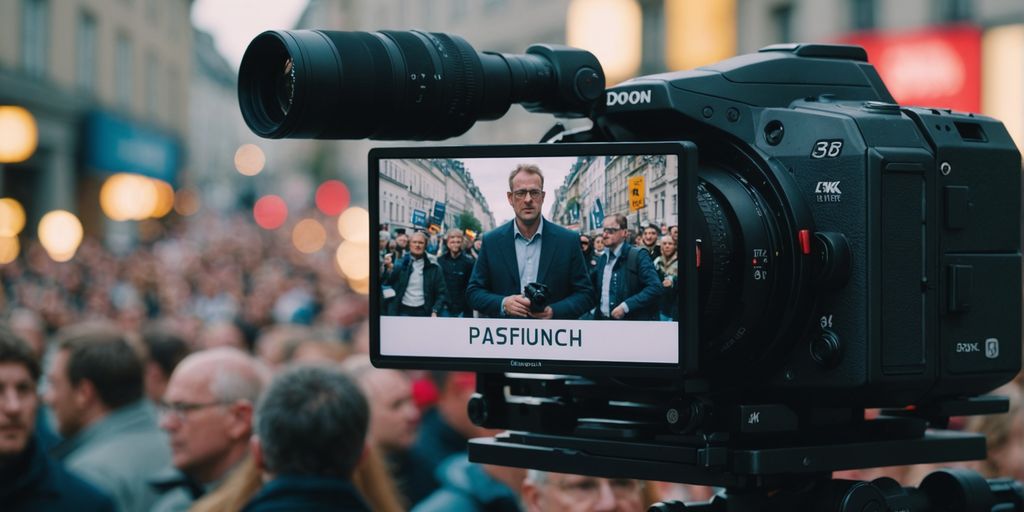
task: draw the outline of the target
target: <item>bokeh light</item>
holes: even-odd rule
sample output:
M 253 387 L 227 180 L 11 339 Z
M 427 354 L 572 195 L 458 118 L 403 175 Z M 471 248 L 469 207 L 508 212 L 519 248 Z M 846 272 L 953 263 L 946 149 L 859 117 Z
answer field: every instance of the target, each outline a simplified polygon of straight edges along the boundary
M 315 202 L 318 209 L 326 215 L 333 216 L 345 211 L 348 207 L 350 203 L 350 194 L 348 188 L 343 182 L 336 180 L 330 180 L 321 184 L 317 189 L 315 196 Z
M 14 237 L 18 235 L 24 227 L 26 219 L 24 210 L 21 204 L 16 200 L 12 198 L 0 198 L 0 237 Z
M 19 106 L 0 106 L 0 163 L 17 163 L 27 160 L 34 153 L 38 143 L 38 127 L 32 114 L 24 108 Z
M 368 279 L 370 271 L 369 264 L 370 255 L 368 243 L 365 241 L 360 242 L 350 241 L 343 241 L 335 253 L 336 261 L 344 276 L 351 280 L 359 281 Z
M 201 207 L 201 202 L 198 191 L 190 186 L 179 190 L 175 196 L 174 203 L 174 211 L 180 215 L 186 217 L 193 215 L 199 211 Z
M 294 226 L 292 233 L 292 241 L 297 250 L 306 254 L 310 254 L 318 251 L 323 248 L 326 241 L 326 231 L 320 223 L 314 219 L 303 219 Z
M 140 220 L 165 215 L 173 204 L 173 191 L 165 182 L 137 174 L 125 173 L 120 173 L 109 176 L 102 186 L 100 192 L 100 206 L 106 216 L 115 221 Z
M 65 210 L 53 210 L 43 216 L 38 225 L 38 236 L 41 244 L 53 261 L 64 262 L 70 260 L 74 255 L 82 241 L 83 235 L 83 228 L 81 223 L 75 215 Z
M 246 176 L 254 176 L 260 173 L 263 169 L 266 161 L 264 153 L 260 147 L 253 144 L 244 144 L 238 148 L 235 154 L 234 161 L 236 169 L 238 172 Z
M 344 211 L 338 218 L 338 228 L 339 232 L 344 239 L 355 242 L 368 242 L 370 237 L 369 228 L 369 215 L 367 210 L 359 207 L 353 207 Z
M 288 216 L 288 210 L 287 205 L 281 197 L 276 195 L 266 195 L 255 202 L 253 209 L 253 214 L 255 222 L 262 228 L 268 230 L 273 230 L 278 228 L 284 224 Z
M 16 260 L 20 251 L 20 246 L 18 238 L 15 236 L 0 236 L 0 265 L 11 263 Z
M 171 212 L 174 206 L 175 196 L 173 189 L 169 183 L 161 180 L 153 179 L 152 182 L 155 188 L 156 194 L 156 201 L 154 207 L 150 213 L 150 218 L 162 218 Z

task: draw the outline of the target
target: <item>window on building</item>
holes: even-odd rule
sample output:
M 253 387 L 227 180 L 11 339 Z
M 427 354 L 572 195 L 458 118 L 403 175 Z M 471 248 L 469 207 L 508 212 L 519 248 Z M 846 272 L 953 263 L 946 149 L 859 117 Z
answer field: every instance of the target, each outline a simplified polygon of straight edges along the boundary
M 972 18 L 972 4 L 971 0 L 933 0 L 934 3 L 935 21 L 939 23 L 948 23 L 969 20 Z
M 794 9 L 792 4 L 786 3 L 777 5 L 771 9 L 770 16 L 775 32 L 775 38 L 777 43 L 784 43 L 793 41 L 792 24 L 793 13 Z
M 675 194 L 674 193 L 672 197 L 673 201 L 673 208 L 672 212 L 673 214 L 677 214 L 677 195 Z
M 133 103 L 134 84 L 133 77 L 133 53 L 131 41 L 126 34 L 121 33 L 117 36 L 115 57 L 116 61 L 116 72 L 115 70 L 116 84 L 115 91 L 117 98 L 116 100 L 118 104 L 126 108 L 130 109 Z
M 24 69 L 27 74 L 38 77 L 42 77 L 46 75 L 48 45 L 47 37 L 49 33 L 47 29 L 49 13 L 48 0 L 23 0 L 22 7 L 22 60 Z
M 866 30 L 874 28 L 876 25 L 875 17 L 876 11 L 876 0 L 850 0 L 851 18 L 851 27 L 855 30 Z
M 78 28 L 76 36 L 76 84 L 82 90 L 88 93 L 94 93 L 96 89 L 97 51 L 96 41 L 97 37 L 97 26 L 95 16 L 84 10 L 80 14 L 78 20 Z

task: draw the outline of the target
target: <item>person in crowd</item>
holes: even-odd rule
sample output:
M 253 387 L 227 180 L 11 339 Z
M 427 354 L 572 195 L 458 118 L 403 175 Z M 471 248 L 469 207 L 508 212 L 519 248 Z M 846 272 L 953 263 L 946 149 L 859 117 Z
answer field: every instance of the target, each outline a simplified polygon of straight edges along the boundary
M 232 347 L 241 350 L 249 350 L 243 331 L 234 322 L 228 321 L 215 321 L 206 324 L 200 333 L 196 349 L 199 350 L 209 349 L 217 347 Z
M 523 501 L 528 512 L 582 512 L 595 511 L 638 512 L 643 511 L 657 499 L 644 492 L 647 487 L 643 481 L 627 478 L 606 478 L 539 471 L 531 469 L 527 473 L 522 489 Z
M 146 396 L 154 403 L 159 403 L 163 398 L 170 377 L 175 368 L 189 353 L 190 349 L 186 341 L 180 336 L 166 323 L 157 322 L 146 326 L 142 329 L 141 336 L 142 341 L 146 348 L 146 358 L 144 370 L 144 377 Z
M 147 479 L 170 463 L 170 449 L 166 435 L 159 429 L 153 406 L 144 398 L 143 361 L 139 350 L 120 329 L 105 323 L 89 323 L 70 326 L 58 333 L 58 349 L 51 362 L 45 399 L 54 414 L 59 432 L 65 438 L 53 448 L 53 455 L 74 473 L 91 482 L 112 497 L 119 511 L 149 510 L 158 498 L 157 492 L 148 485 Z
M 678 248 L 678 227 L 677 225 L 673 225 L 668 228 L 669 234 L 672 238 L 674 242 L 676 242 Z
M 252 357 L 236 349 L 222 347 L 198 352 L 186 357 L 174 371 L 162 401 L 160 425 L 169 434 L 174 470 L 163 472 L 151 481 L 155 487 L 163 491 L 163 495 L 153 510 L 157 512 L 186 511 L 193 501 L 220 484 L 248 456 L 252 425 L 253 410 L 263 388 L 266 375 L 264 368 Z
M 554 318 L 577 319 L 594 306 L 594 289 L 588 277 L 588 269 L 576 234 L 554 223 L 544 220 L 541 212 L 545 198 L 543 173 L 538 166 L 521 164 L 510 173 L 507 199 L 515 214 L 514 219 L 484 234 L 483 248 L 475 265 L 467 290 L 470 306 L 486 317 Z M 531 302 L 523 290 L 532 283 L 542 283 L 548 287 L 548 305 L 543 308 L 531 308 Z
M 991 393 L 995 395 L 1008 396 L 1011 407 L 1006 415 L 991 415 L 971 416 L 967 423 L 967 430 L 985 435 L 987 446 L 987 459 L 980 462 L 979 471 L 988 478 L 1010 477 L 1018 481 L 1024 481 L 1024 402 L 1024 392 L 1018 382 L 1014 381 L 1004 385 Z
M 660 254 L 660 249 L 659 240 L 661 235 L 658 227 L 652 223 L 643 227 L 641 235 L 641 247 L 647 251 L 652 261 L 656 259 Z
M 678 320 L 677 280 L 678 276 L 677 254 L 675 242 L 670 235 L 664 235 L 660 241 L 660 254 L 654 261 L 654 265 L 662 282 L 663 290 L 660 303 L 660 316 L 662 321 Z
M 410 239 L 409 235 L 403 231 L 396 235 L 395 240 L 395 246 L 393 254 L 395 262 L 400 259 L 407 253 L 409 247 L 408 243 Z
M 482 249 L 482 244 L 483 240 L 481 235 L 477 235 L 477 237 L 473 240 L 472 247 L 470 255 L 474 258 L 474 260 L 478 259 Z
M 596 265 L 596 259 L 594 255 L 594 249 L 591 238 L 588 235 L 580 233 L 580 245 L 584 255 L 584 260 L 588 266 L 588 270 L 592 270 L 593 266 Z
M 343 373 L 332 368 L 316 366 L 298 366 L 286 370 L 275 378 L 258 404 L 254 423 L 255 435 L 252 445 L 253 455 L 267 482 L 243 510 L 249 512 L 289 510 L 317 511 L 370 511 L 352 482 L 352 475 L 365 448 L 370 413 L 367 401 L 355 383 Z
M 386 298 L 384 314 L 394 316 L 436 317 L 444 311 L 448 302 L 444 275 L 441 267 L 426 256 L 426 235 L 421 232 L 414 232 L 409 238 L 409 255 L 397 263 L 385 263 L 386 272 L 382 280 L 392 290 L 394 295 Z
M 9 328 L 18 336 L 29 344 L 38 361 L 42 361 L 46 351 L 46 335 L 44 322 L 40 315 L 30 309 L 24 308 L 14 308 L 9 315 Z
M 526 469 L 485 464 L 477 464 L 469 462 L 467 453 L 459 453 L 451 456 L 438 466 L 436 473 L 441 483 L 441 487 L 413 508 L 412 512 L 521 512 L 520 488 L 526 474 Z
M 48 456 L 34 434 L 39 398 L 36 390 L 40 374 L 40 366 L 32 348 L 5 326 L 0 326 L 0 503 L 4 511 L 13 512 L 59 511 L 112 512 L 116 510 L 112 500 L 91 484 L 67 471 Z
M 605 255 L 600 258 L 593 274 L 594 282 L 599 302 L 595 312 L 595 319 L 659 320 L 659 306 L 663 287 L 652 261 L 647 251 L 624 243 L 628 222 L 623 214 L 615 214 L 605 218 L 603 224 L 603 235 L 606 248 Z
M 312 329 L 307 326 L 292 324 L 274 324 L 262 330 L 256 338 L 255 345 L 255 355 L 271 372 L 275 371 L 287 363 L 287 352 L 302 340 L 308 339 L 314 335 Z
M 369 442 L 378 447 L 387 461 L 407 504 L 414 503 L 431 492 L 437 484 L 429 477 L 434 469 L 424 461 L 417 459 L 418 454 L 411 450 L 418 436 L 421 417 L 420 411 L 414 404 L 411 379 L 403 372 L 391 369 L 379 369 L 372 366 L 368 357 L 364 355 L 352 355 L 342 364 L 342 368 L 358 383 L 370 405 Z
M 592 241 L 593 249 L 593 257 L 596 267 L 596 261 L 599 257 L 603 255 L 605 251 L 604 241 L 603 237 L 601 233 L 597 233 L 590 237 Z
M 462 230 L 453 227 L 446 233 L 446 243 L 447 251 L 438 258 L 438 263 L 441 267 L 444 275 L 449 306 L 448 315 L 455 317 L 473 318 L 473 312 L 466 297 L 466 289 L 475 261 L 463 251 L 464 236 Z

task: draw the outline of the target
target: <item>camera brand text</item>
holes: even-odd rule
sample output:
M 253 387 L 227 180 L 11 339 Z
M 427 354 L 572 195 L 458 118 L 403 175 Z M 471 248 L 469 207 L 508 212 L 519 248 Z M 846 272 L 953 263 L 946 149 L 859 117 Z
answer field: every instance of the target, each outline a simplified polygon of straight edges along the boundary
M 624 105 L 650 104 L 652 100 L 652 90 L 648 89 L 644 90 L 620 91 L 611 91 L 607 92 L 606 102 L 607 106 Z

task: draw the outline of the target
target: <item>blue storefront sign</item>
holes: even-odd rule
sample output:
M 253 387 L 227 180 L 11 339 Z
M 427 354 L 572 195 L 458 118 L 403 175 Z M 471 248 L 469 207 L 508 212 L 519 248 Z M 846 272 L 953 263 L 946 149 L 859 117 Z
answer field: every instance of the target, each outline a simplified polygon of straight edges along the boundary
M 422 210 L 414 209 L 411 216 L 411 223 L 415 226 L 423 228 L 426 228 L 427 224 L 427 216 L 426 212 Z
M 89 172 L 104 175 L 123 172 L 140 174 L 165 181 L 175 186 L 182 155 L 181 145 L 177 139 L 110 113 L 97 111 L 89 114 L 86 118 L 84 133 L 85 137 L 83 148 L 84 163 Z
M 432 223 L 440 225 L 443 224 L 445 212 L 446 212 L 446 203 L 442 202 L 435 202 L 433 212 L 432 219 Z

